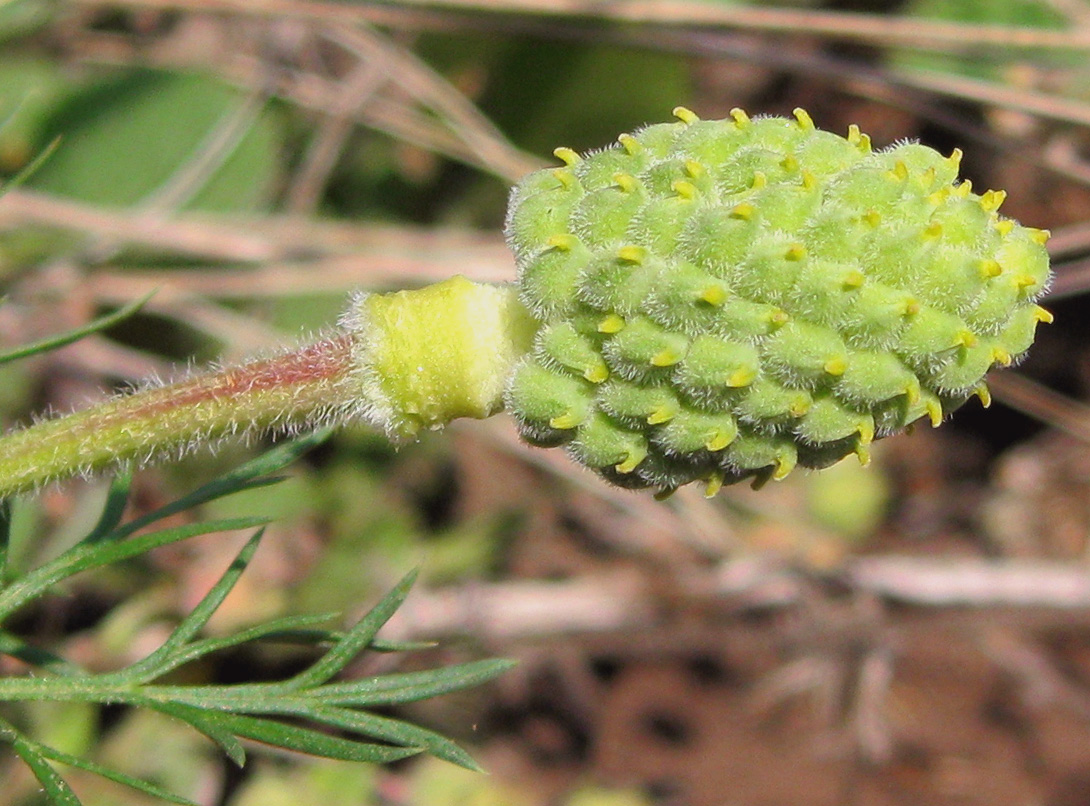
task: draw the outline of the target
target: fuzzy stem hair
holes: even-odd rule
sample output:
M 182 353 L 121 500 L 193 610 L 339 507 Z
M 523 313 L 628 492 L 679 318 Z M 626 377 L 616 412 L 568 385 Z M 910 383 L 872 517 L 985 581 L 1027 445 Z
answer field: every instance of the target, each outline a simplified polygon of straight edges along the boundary
M 0 438 L 0 499 L 75 475 L 87 475 L 126 464 L 142 465 L 173 458 L 228 437 L 294 433 L 356 421 L 367 422 L 396 440 L 414 437 L 421 428 L 438 428 L 457 417 L 486 417 L 502 409 L 505 384 L 515 362 L 529 350 L 538 324 L 520 304 L 514 287 L 479 284 L 458 276 L 442 283 L 411 291 L 356 296 L 335 334 L 304 347 L 120 397 L 76 413 L 38 423 Z

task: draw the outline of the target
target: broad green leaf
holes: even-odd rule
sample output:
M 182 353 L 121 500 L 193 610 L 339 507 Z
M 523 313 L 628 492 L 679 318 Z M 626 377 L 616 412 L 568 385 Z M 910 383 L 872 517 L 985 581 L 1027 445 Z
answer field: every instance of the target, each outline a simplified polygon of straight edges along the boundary
M 30 183 L 36 189 L 104 206 L 131 206 L 143 203 L 206 155 L 229 126 L 233 112 L 246 100 L 242 94 L 214 77 L 147 70 L 133 70 L 86 88 L 59 107 L 51 122 L 51 133 L 65 137 L 64 145 Z M 270 109 L 256 116 L 244 133 L 225 147 L 218 163 L 209 166 L 202 188 L 186 206 L 213 211 L 245 211 L 263 209 L 273 197 L 282 162 L 283 131 L 278 116 Z

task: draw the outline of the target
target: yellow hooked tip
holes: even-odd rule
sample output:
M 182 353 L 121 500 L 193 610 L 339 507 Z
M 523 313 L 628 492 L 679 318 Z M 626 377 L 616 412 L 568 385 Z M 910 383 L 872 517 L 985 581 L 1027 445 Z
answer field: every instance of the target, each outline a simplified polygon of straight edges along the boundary
M 567 189 L 571 189 L 577 185 L 578 181 L 574 173 L 568 168 L 557 168 L 552 171 L 552 175 Z
M 575 235 L 564 233 L 566 234 L 555 234 L 546 238 L 546 245 L 551 248 L 566 252 L 572 251 L 579 244 L 579 240 Z
M 736 128 L 740 129 L 744 128 L 750 124 L 750 119 L 743 109 L 736 107 L 730 110 L 729 114 L 735 124 Z
M 997 364 L 1004 367 L 1010 366 L 1013 360 L 1011 354 L 1004 348 L 997 346 L 992 349 L 991 353 L 992 361 Z
M 852 123 L 848 129 L 847 139 L 849 143 L 855 146 L 862 152 L 867 153 L 871 152 L 871 141 L 869 135 L 862 133 L 858 125 Z
M 693 200 L 698 196 L 699 192 L 698 188 L 692 182 L 681 179 L 671 182 L 671 188 L 678 197 L 687 200 Z
M 618 259 L 625 262 L 636 264 L 642 264 L 646 257 L 647 253 L 646 249 L 640 246 L 632 245 L 627 245 L 619 248 L 616 254 Z
M 583 417 L 573 412 L 568 412 L 563 415 L 549 419 L 549 425 L 553 428 L 561 430 L 568 430 L 576 427 L 583 422 Z
M 979 341 L 977 336 L 968 330 L 961 330 L 956 334 L 952 347 L 958 347 L 971 348 L 976 346 Z
M 672 366 L 680 362 L 683 356 L 679 351 L 671 348 L 666 348 L 655 354 L 650 360 L 650 365 L 658 367 L 665 367 Z
M 706 449 L 712 452 L 722 451 L 731 444 L 735 438 L 735 434 L 721 429 L 718 429 L 705 443 Z
M 827 374 L 835 376 L 843 375 L 847 368 L 847 360 L 843 357 L 837 356 L 826 361 L 824 365 L 824 370 Z
M 865 276 L 860 270 L 849 271 L 842 281 L 842 286 L 846 289 L 853 289 L 860 288 L 865 282 Z
M 644 148 L 634 136 L 628 133 L 619 135 L 618 142 L 630 156 L 643 152 Z
M 635 177 L 630 174 L 623 172 L 617 172 L 612 178 L 615 185 L 624 193 L 634 193 L 638 188 L 638 183 Z
M 572 167 L 579 163 L 582 159 L 577 152 L 570 148 L 566 147 L 559 147 L 553 150 L 554 155 L 565 163 L 568 167 Z
M 861 422 L 857 432 L 859 444 L 868 445 L 874 441 L 875 431 L 873 420 L 868 419 Z
M 980 273 L 983 278 L 988 279 L 999 276 L 1002 272 L 1002 268 L 998 261 L 991 259 L 982 259 L 980 265 Z
M 676 407 L 661 405 L 655 408 L 646 418 L 646 422 L 650 425 L 658 425 L 669 421 L 676 416 Z
M 726 289 L 721 285 L 709 285 L 702 290 L 698 296 L 698 300 L 716 307 L 722 306 L 725 302 L 728 295 Z
M 687 124 L 691 124 L 699 121 L 700 119 L 696 114 L 687 108 L 682 106 L 674 107 L 672 114 L 681 122 Z
M 805 131 L 814 130 L 816 127 L 810 115 L 802 108 L 797 107 L 793 110 L 793 114 L 797 122 L 799 128 Z
M 794 455 L 785 452 L 777 456 L 772 474 L 772 479 L 778 481 L 787 477 L 796 466 L 797 460 Z
M 756 378 L 757 374 L 756 370 L 750 367 L 741 367 L 734 370 L 726 379 L 725 385 L 732 388 L 739 388 L 749 386 Z
M 598 385 L 608 379 L 610 374 L 607 366 L 604 362 L 588 367 L 583 374 L 584 378 L 590 382 Z
M 857 458 L 860 466 L 867 467 L 871 462 L 871 453 L 868 444 L 865 444 L 860 440 L 856 445 L 853 451 Z
M 792 244 L 786 251 L 783 258 L 789 261 L 798 261 L 802 260 L 806 257 L 807 251 L 804 245 L 800 244 Z
M 1039 306 L 1035 306 L 1035 316 L 1038 322 L 1046 324 L 1050 324 L 1054 322 L 1053 314 L 1045 308 Z
M 788 409 L 788 414 L 794 418 L 799 418 L 808 413 L 812 406 L 812 400 L 807 395 L 800 395 L 792 400 Z
M 908 406 L 911 407 L 915 406 L 919 401 L 921 391 L 919 381 L 915 378 L 913 378 L 907 385 L 904 392 Z
M 925 410 L 930 420 L 931 425 L 935 428 L 939 427 L 942 423 L 944 415 L 941 404 L 937 399 L 929 399 L 925 404 Z
M 992 401 L 992 397 L 989 389 L 986 384 L 982 383 L 973 390 L 973 394 L 979 399 L 984 408 L 989 408 Z
M 619 315 L 613 312 L 600 320 L 597 326 L 598 332 L 605 334 L 614 334 L 619 332 L 625 328 L 627 322 Z
M 615 465 L 615 470 L 620 473 L 625 474 L 633 472 L 646 456 L 646 451 L 631 451 L 623 461 Z
M 981 197 L 979 201 L 981 208 L 987 212 L 995 212 L 1001 207 L 1007 196 L 1006 192 L 1002 190 L 987 190 Z
M 704 498 L 711 499 L 720 491 L 724 483 L 724 477 L 722 473 L 717 471 L 713 473 L 707 478 L 704 493 Z
M 756 207 L 752 204 L 745 201 L 734 206 L 729 213 L 730 217 L 746 220 L 752 219 L 756 212 Z

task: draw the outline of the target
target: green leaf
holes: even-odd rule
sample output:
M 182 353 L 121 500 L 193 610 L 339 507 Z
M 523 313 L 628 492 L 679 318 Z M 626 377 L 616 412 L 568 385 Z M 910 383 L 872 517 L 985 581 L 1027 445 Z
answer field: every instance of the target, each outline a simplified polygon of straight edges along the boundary
M 329 735 L 311 729 L 270 720 L 236 714 L 219 712 L 205 714 L 207 719 L 237 736 L 251 739 L 281 748 L 321 757 L 351 761 L 377 763 L 387 763 L 418 754 L 422 750 L 416 747 L 404 748 L 355 741 Z
M 433 731 L 399 720 L 344 708 L 330 707 L 313 707 L 309 713 L 309 717 L 328 726 L 335 727 L 398 745 L 422 748 L 435 757 L 478 772 L 483 770 L 467 752 L 449 739 Z
M 289 465 L 307 451 L 327 440 L 332 431 L 323 429 L 273 448 L 186 495 L 156 510 L 130 522 L 116 532 L 119 536 L 125 537 L 138 531 L 155 522 L 206 503 L 246 489 L 278 483 L 281 479 L 270 475 Z
M 323 636 L 329 634 L 325 631 L 304 629 L 312 625 L 321 623 L 333 618 L 333 613 L 312 615 L 290 616 L 277 619 L 252 627 L 230 636 L 204 639 L 195 641 L 172 655 L 167 663 L 161 668 L 161 674 L 211 653 L 258 640 L 268 640 L 292 643 L 303 643 L 312 644 L 317 642 L 310 640 L 293 640 L 296 635 L 306 635 Z
M 61 677 L 87 677 L 87 672 L 78 666 L 44 649 L 28 644 L 21 638 L 6 631 L 0 630 L 0 654 L 14 657 L 28 665 Z
M 212 162 L 202 166 L 190 208 L 227 212 L 262 209 L 271 200 L 282 166 L 283 128 L 275 111 L 258 108 L 237 121 L 237 111 L 253 103 L 243 93 L 211 76 L 147 70 L 129 70 L 76 92 L 56 109 L 50 121 L 50 132 L 65 136 L 65 144 L 32 180 L 34 188 L 104 206 L 125 207 L 147 202 L 159 190 L 172 184 L 179 172 L 189 171 L 211 154 Z
M 152 292 L 106 316 L 100 317 L 83 327 L 25 345 L 5 353 L 0 353 L 0 365 L 33 355 L 59 348 L 79 340 L 89 335 L 106 329 L 131 316 L 142 308 L 155 292 Z
M 82 541 L 93 543 L 114 531 L 120 523 L 127 505 L 131 487 L 132 473 L 121 473 L 113 479 L 101 514 L 97 523 L 90 533 Z
M 54 806 L 83 806 L 74 792 L 32 742 L 16 732 L 12 731 L 10 741 L 15 752 L 31 770 L 41 785 L 44 792 Z
M 166 666 L 200 631 L 227 597 L 250 562 L 264 534 L 264 529 L 259 529 L 242 548 L 223 575 L 179 624 L 163 644 L 148 656 L 119 673 L 119 677 L 131 682 L 153 679 L 162 675 L 166 670 Z
M 12 506 L 10 497 L 0 500 L 0 585 L 5 584 L 9 571 L 9 556 L 12 520 Z
M 348 706 L 373 706 L 412 702 L 478 685 L 492 679 L 513 667 L 517 662 L 505 659 L 488 659 L 453 666 L 418 672 L 384 675 L 380 677 L 326 685 L 314 692 L 325 704 Z
M 186 723 L 218 745 L 236 766 L 241 767 L 245 765 L 246 755 L 244 747 L 229 729 L 215 721 L 212 716 L 199 708 L 178 703 L 147 700 L 138 702 L 139 704 L 180 720 Z
M 157 798 L 184 806 L 199 806 L 196 803 L 149 782 L 139 779 L 98 763 L 69 754 L 41 744 L 34 745 L 41 755 L 48 759 L 87 771 Z
M 0 621 L 27 602 L 35 598 L 60 581 L 83 571 L 119 562 L 171 543 L 210 533 L 248 529 L 265 525 L 267 520 L 259 518 L 236 518 L 185 525 L 141 535 L 122 541 L 112 539 L 94 544 L 80 543 L 59 556 L 19 578 L 0 592 Z
M 285 688 L 295 690 L 317 686 L 327 681 L 339 672 L 371 642 L 378 631 L 398 609 L 408 594 L 418 573 L 414 570 L 408 574 L 329 651 L 310 667 L 287 682 Z

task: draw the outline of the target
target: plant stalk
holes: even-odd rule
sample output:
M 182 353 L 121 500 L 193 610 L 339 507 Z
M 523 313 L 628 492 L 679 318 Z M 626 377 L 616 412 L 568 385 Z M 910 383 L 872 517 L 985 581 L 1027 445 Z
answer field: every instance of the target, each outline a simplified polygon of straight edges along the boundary
M 298 349 L 123 396 L 76 413 L 38 423 L 0 438 L 0 499 L 75 475 L 87 475 L 126 464 L 142 465 L 177 457 L 229 437 L 251 437 L 260 433 L 291 434 L 354 421 L 369 422 L 395 440 L 411 438 L 424 428 L 438 428 L 457 417 L 487 417 L 503 408 L 503 392 L 513 363 L 529 350 L 538 325 L 519 302 L 514 288 L 476 283 L 457 277 L 417 290 L 361 295 L 353 300 L 336 334 Z

